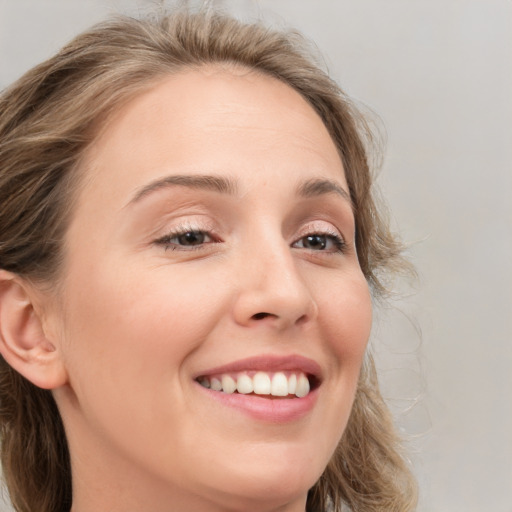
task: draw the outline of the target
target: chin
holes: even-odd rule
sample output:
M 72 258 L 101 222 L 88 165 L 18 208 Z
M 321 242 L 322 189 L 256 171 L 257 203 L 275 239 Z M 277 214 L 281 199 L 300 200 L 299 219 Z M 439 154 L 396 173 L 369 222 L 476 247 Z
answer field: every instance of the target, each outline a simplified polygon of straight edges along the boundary
M 307 456 L 300 457 L 296 454 L 283 460 L 284 455 L 278 460 L 274 457 L 269 457 L 262 463 L 254 463 L 239 464 L 218 472 L 218 477 L 223 488 L 222 493 L 229 501 L 229 506 L 234 511 L 245 511 L 252 510 L 263 511 L 268 509 L 273 510 L 295 502 L 301 502 L 305 503 L 308 491 L 317 481 L 325 468 L 324 464 L 309 460 Z
M 308 491 L 314 484 L 314 482 L 308 486 L 301 486 L 299 482 L 292 482 L 289 480 L 278 481 L 269 479 L 262 481 L 241 482 L 238 480 L 231 482 L 232 487 L 217 495 L 218 503 L 222 504 L 222 508 L 234 512 L 260 512 L 280 510 L 294 503 L 303 503 L 300 509 L 304 510 Z

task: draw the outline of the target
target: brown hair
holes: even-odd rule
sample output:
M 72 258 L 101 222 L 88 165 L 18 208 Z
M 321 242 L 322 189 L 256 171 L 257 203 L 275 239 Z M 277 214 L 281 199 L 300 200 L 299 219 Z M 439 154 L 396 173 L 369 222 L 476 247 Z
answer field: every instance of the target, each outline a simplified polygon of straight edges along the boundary
M 56 283 L 60 266 L 62 242 L 77 180 L 76 170 L 81 157 L 107 117 L 123 103 L 164 76 L 181 69 L 212 63 L 234 63 L 277 78 L 297 91 L 310 103 L 323 120 L 341 155 L 355 211 L 357 249 L 360 264 L 376 298 L 386 291 L 381 278 L 402 265 L 401 248 L 375 204 L 369 160 L 371 137 L 364 120 L 343 92 L 315 63 L 307 49 L 307 44 L 297 33 L 272 31 L 260 24 L 245 24 L 221 13 L 179 11 L 153 19 L 138 20 L 121 17 L 98 25 L 74 39 L 55 56 L 31 70 L 0 96 L 0 268 L 40 283 Z M 345 506 L 353 512 L 412 511 L 416 506 L 416 485 L 402 456 L 390 415 L 379 391 L 374 365 L 369 354 L 363 366 L 353 409 L 345 432 L 327 468 L 308 496 L 307 511 L 343 510 Z M 18 512 L 44 512 L 67 511 L 71 505 L 71 477 L 69 455 L 63 426 L 51 392 L 39 389 L 17 374 L 0 356 L 0 407 L 1 461 L 11 499 Z

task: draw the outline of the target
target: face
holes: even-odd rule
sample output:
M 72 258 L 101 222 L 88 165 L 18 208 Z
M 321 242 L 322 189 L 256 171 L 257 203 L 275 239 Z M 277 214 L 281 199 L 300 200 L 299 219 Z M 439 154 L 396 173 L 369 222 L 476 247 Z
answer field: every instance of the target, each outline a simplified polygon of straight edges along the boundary
M 323 471 L 338 442 L 348 420 L 371 323 L 371 303 L 367 284 L 358 263 L 354 237 L 355 225 L 342 163 L 327 131 L 317 114 L 296 92 L 276 80 L 243 70 L 210 68 L 173 75 L 130 102 L 111 121 L 88 152 L 84 167 L 85 177 L 67 234 L 59 313 L 59 346 L 70 382 L 54 392 L 67 429 L 72 457 L 76 501 L 83 495 L 79 485 L 92 489 L 90 497 L 114 495 L 111 510 L 118 510 L 121 487 L 128 503 L 144 503 L 145 510 L 168 510 L 170 500 L 185 510 L 257 510 L 286 505 L 286 510 L 303 510 L 307 492 Z

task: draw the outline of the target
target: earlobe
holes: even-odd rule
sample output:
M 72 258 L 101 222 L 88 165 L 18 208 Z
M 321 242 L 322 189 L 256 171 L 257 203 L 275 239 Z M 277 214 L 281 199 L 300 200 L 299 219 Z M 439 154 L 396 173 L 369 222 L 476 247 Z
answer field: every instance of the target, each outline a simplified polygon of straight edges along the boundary
M 48 339 L 41 317 L 34 306 L 35 292 L 32 287 L 18 276 L 4 270 L 0 270 L 0 353 L 8 364 L 36 386 L 46 389 L 54 389 L 65 384 L 67 377 L 60 353 L 55 344 L 54 340 Z

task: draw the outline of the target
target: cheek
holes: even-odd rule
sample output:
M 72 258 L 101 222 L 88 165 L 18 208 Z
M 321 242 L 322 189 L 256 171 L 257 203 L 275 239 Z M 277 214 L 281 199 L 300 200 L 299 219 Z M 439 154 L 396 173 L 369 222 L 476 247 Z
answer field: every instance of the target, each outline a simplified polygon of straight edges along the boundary
M 329 344 L 330 350 L 334 352 L 335 360 L 341 365 L 353 364 L 357 366 L 361 364 L 370 334 L 372 322 L 372 302 L 367 283 L 363 276 L 356 274 L 345 279 L 332 289 L 331 294 L 323 293 L 319 302 L 319 310 L 321 318 L 321 323 L 325 333 L 325 338 Z
M 183 272 L 173 274 L 163 267 L 144 274 L 139 270 L 124 265 L 117 269 L 111 266 L 104 270 L 94 268 L 88 273 L 72 274 L 69 284 L 69 299 L 66 305 L 66 325 L 69 372 L 72 379 L 88 380 L 91 386 L 106 385 L 113 393 L 126 391 L 129 387 L 139 396 L 144 392 L 143 382 L 149 388 L 157 387 L 163 378 L 178 385 L 181 370 L 188 357 L 204 340 L 215 324 L 220 302 L 219 290 L 192 279 Z
M 71 415 L 82 428 L 74 429 L 85 438 L 92 435 L 101 440 L 107 440 L 121 452 L 128 450 L 144 464 L 161 453 L 167 453 L 169 439 L 186 439 L 192 427 L 182 413 L 187 410 L 185 389 L 190 378 L 188 371 L 190 358 L 202 344 L 216 324 L 223 301 L 223 290 L 183 274 L 172 275 L 169 267 L 144 273 L 124 266 L 120 269 L 101 272 L 97 269 L 87 275 L 71 276 L 65 323 L 67 338 L 66 361 L 73 395 Z M 147 431 L 155 434 L 148 440 Z
M 324 408 L 320 428 L 324 433 L 322 440 L 317 441 L 322 444 L 320 452 L 326 454 L 322 462 L 324 466 L 319 468 L 320 473 L 336 449 L 348 422 L 357 388 L 361 368 L 370 334 L 372 321 L 372 302 L 367 283 L 362 274 L 355 272 L 353 274 L 341 276 L 338 282 L 331 281 L 329 294 L 324 291 L 318 297 L 319 325 L 325 353 L 329 355 L 327 374 L 329 378 L 324 383 Z

